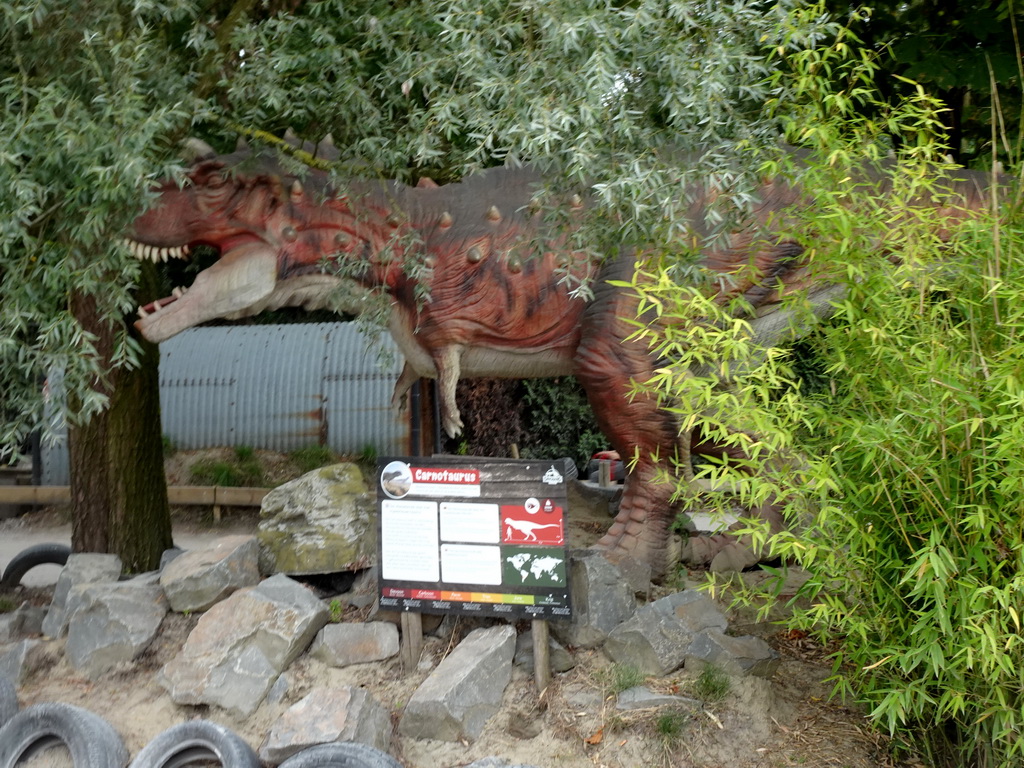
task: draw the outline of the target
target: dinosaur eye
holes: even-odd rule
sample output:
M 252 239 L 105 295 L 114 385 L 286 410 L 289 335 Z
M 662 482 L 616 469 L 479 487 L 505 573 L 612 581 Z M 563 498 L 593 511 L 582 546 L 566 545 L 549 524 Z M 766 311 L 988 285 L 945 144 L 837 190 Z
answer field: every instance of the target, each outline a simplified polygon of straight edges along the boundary
M 295 228 L 290 226 L 287 226 L 282 229 L 282 237 L 285 241 L 292 242 L 296 240 L 297 236 L 297 232 Z
M 352 240 L 351 236 L 347 232 L 341 231 L 334 235 L 334 241 L 336 245 L 342 248 L 347 248 L 351 244 Z

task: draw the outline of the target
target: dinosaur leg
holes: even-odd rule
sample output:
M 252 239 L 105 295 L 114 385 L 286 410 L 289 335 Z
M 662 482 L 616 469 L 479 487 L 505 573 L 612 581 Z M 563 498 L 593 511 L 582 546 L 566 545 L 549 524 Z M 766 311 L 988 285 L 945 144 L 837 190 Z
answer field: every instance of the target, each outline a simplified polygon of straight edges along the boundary
M 406 362 L 403 367 L 401 374 L 395 386 L 391 400 L 391 406 L 395 411 L 404 412 L 408 405 L 407 394 L 413 385 L 420 377 L 418 373 Z
M 451 345 L 441 349 L 433 358 L 438 374 L 438 384 L 442 425 L 448 435 L 454 437 L 460 435 L 464 425 L 461 419 L 461 415 L 456 400 L 456 388 L 461 372 L 461 356 L 463 351 L 461 346 Z
M 636 299 L 607 284 L 608 279 L 627 279 L 632 259 L 620 259 L 607 269 L 595 286 L 595 299 L 584 314 L 580 342 L 574 362 L 574 372 L 584 388 L 602 431 L 625 461 L 636 460 L 627 476 L 618 514 L 606 534 L 597 544 L 613 560 L 626 556 L 648 563 L 655 578 L 663 576 L 668 567 L 669 527 L 676 513 L 672 501 L 675 485 L 658 470 L 672 470 L 671 461 L 677 452 L 680 431 L 673 416 L 661 408 L 655 395 L 642 393 L 631 395 L 635 382 L 645 382 L 652 374 L 655 364 L 645 342 L 626 341 L 634 327 L 623 320 L 637 317 Z
M 718 533 L 694 535 L 684 541 L 681 560 L 689 565 L 709 566 L 712 571 L 740 571 L 761 561 L 765 553 L 755 547 L 749 535 L 740 536 L 726 531 Z M 734 445 L 724 445 L 716 441 L 702 437 L 698 431 L 693 437 L 692 454 L 706 456 L 726 461 L 730 459 L 742 461 L 748 459 L 741 449 Z M 771 500 L 758 507 L 747 511 L 747 517 L 765 519 L 771 533 L 780 532 L 784 526 L 784 521 L 778 505 Z M 743 525 L 737 522 L 733 528 Z

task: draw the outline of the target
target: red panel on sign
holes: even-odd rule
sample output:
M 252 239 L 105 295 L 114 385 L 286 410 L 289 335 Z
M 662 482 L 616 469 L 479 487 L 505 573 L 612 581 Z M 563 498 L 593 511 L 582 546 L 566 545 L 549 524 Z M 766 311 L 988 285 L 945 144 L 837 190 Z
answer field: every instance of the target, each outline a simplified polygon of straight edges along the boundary
M 564 544 L 563 509 L 547 499 L 541 502 L 531 499 L 524 506 L 502 505 L 500 511 L 502 538 L 502 544 L 525 544 L 559 546 Z

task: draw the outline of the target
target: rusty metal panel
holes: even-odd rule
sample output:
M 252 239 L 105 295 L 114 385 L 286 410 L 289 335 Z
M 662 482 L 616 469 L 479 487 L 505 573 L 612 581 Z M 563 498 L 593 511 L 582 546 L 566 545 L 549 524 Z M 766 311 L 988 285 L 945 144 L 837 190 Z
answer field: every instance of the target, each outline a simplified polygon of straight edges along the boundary
M 228 445 L 287 451 L 311 445 L 327 445 L 339 453 L 353 453 L 371 444 L 378 452 L 406 450 L 410 429 L 408 417 L 399 417 L 390 410 L 390 395 L 401 369 L 401 357 L 389 335 L 383 335 L 375 343 L 391 353 L 391 362 L 382 367 L 376 348 L 370 350 L 367 337 L 352 322 L 200 328 L 185 332 L 161 344 L 160 385 L 164 434 L 179 448 L 188 449 Z
M 409 413 L 397 414 L 390 407 L 391 393 L 402 369 L 402 356 L 388 333 L 372 339 L 360 331 L 355 323 L 337 323 L 208 327 L 188 330 L 160 344 L 160 385 L 163 434 L 179 449 L 197 449 L 220 446 L 241 446 L 287 452 L 311 445 L 327 445 L 337 453 L 355 454 L 371 446 L 380 455 L 405 455 L 409 450 L 412 427 Z M 68 484 L 67 440 L 61 440 L 43 452 L 43 483 L 53 485 Z

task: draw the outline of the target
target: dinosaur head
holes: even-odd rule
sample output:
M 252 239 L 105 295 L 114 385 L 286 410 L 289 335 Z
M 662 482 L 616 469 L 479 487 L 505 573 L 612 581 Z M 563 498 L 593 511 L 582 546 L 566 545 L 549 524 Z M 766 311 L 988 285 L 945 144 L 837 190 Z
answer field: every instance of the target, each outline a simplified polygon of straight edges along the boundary
M 176 288 L 172 295 L 141 307 L 136 327 L 148 341 L 159 342 L 200 323 L 217 318 L 238 318 L 290 305 L 313 309 L 336 305 L 335 294 L 344 281 L 326 267 L 327 261 L 351 251 L 357 258 L 371 238 L 364 223 L 354 220 L 342 196 L 323 203 L 328 194 L 326 174 L 313 170 L 301 179 L 284 171 L 275 161 L 256 158 L 247 150 L 217 158 L 210 149 L 192 164 L 182 185 L 172 180 L 160 185 L 155 205 L 136 219 L 126 242 L 136 258 L 166 261 L 170 258 L 186 258 L 199 246 L 211 246 L 220 253 L 218 261 L 198 274 L 190 288 Z

